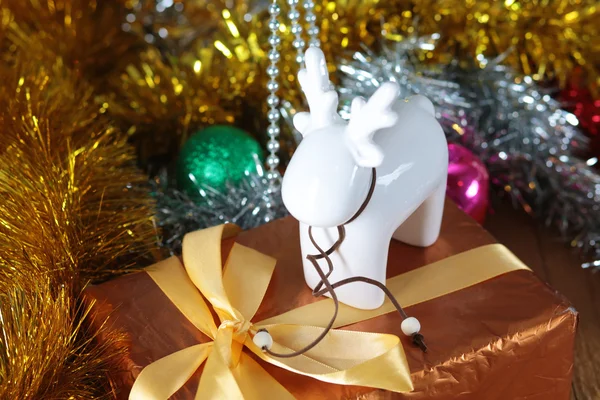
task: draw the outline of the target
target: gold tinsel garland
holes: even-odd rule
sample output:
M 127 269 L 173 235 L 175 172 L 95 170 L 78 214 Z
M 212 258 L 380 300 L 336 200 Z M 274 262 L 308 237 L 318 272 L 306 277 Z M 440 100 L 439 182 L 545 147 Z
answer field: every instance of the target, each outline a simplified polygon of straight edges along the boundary
M 0 291 L 3 305 L 0 331 L 9 332 L 3 338 L 0 366 L 0 398 L 92 398 L 103 395 L 109 387 L 106 374 L 102 370 L 115 355 L 114 351 L 92 341 L 96 333 L 88 332 L 82 321 L 88 310 L 77 299 L 84 284 L 89 280 L 102 279 L 127 270 L 138 256 L 148 254 L 156 239 L 151 219 L 153 203 L 142 186 L 146 178 L 133 167 L 133 154 L 124 136 L 108 125 L 93 103 L 90 90 L 71 76 L 59 61 L 50 69 L 40 67 L 37 60 L 30 63 L 25 61 L 1 72 L 3 85 L 0 91 L 0 167 Z
M 360 42 L 376 47 L 382 37 L 392 40 L 399 40 L 410 35 L 423 36 L 439 33 L 439 39 L 434 51 L 424 56 L 432 61 L 444 64 L 456 59 L 483 63 L 487 59 L 506 54 L 504 62 L 515 70 L 541 81 L 557 81 L 563 86 L 576 67 L 581 66 L 587 71 L 592 84 L 599 84 L 600 58 L 599 26 L 600 4 L 597 0 L 515 0 L 493 1 L 469 0 L 410 0 L 390 1 L 326 0 L 317 3 L 322 27 L 322 38 L 326 43 L 325 47 L 334 54 L 340 55 L 340 49 L 356 50 Z
M 125 129 L 138 148 L 140 160 L 145 161 L 149 159 L 176 153 L 180 145 L 184 143 L 192 129 L 216 123 L 234 123 L 234 106 L 224 107 L 229 103 L 235 103 L 235 99 L 227 97 L 215 97 L 212 93 L 215 87 L 230 87 L 228 81 L 222 82 L 217 77 L 213 83 L 210 71 L 219 68 L 225 68 L 223 61 L 215 63 L 214 50 L 209 50 L 208 55 L 201 51 L 197 60 L 192 65 L 164 60 L 156 49 L 148 48 L 140 54 L 139 61 L 128 66 L 124 72 L 110 83 L 108 94 L 101 96 L 103 109 Z
M 124 352 L 120 335 L 102 328 L 96 332 L 90 332 L 87 328 L 91 323 L 90 306 L 78 304 L 67 285 L 58 287 L 52 279 L 39 278 L 34 288 L 13 287 L 0 293 L 0 393 L 1 399 L 107 399 L 114 398 L 112 385 L 108 374 L 110 367 Z M 102 334 L 102 343 L 97 342 L 96 337 Z M 21 263 L 19 267 L 27 267 Z
M 50 60 L 58 56 L 63 59 L 66 66 L 87 78 L 98 78 L 122 65 L 127 64 L 131 56 L 136 56 L 131 51 L 136 42 L 136 38 L 121 31 L 121 22 L 125 17 L 125 10 L 117 1 L 86 0 L 0 0 L 0 8 L 2 15 L 2 24 L 7 26 L 6 36 L 11 43 L 4 48 L 12 52 L 20 51 L 28 52 L 30 57 L 45 57 Z
M 82 281 L 104 279 L 113 273 L 112 268 L 124 269 L 123 257 L 131 261 L 131 255 L 146 253 L 154 243 L 154 231 L 151 219 L 153 203 L 143 185 L 147 178 L 135 168 L 134 155 L 123 134 L 111 126 L 95 104 L 91 89 L 84 83 L 72 76 L 59 60 L 50 68 L 40 66 L 36 60 L 8 67 L 2 75 L 3 86 L 0 90 L 0 125 L 3 131 L 0 140 L 0 164 L 2 168 L 0 175 L 0 220 L 0 250 L 6 259 L 15 261 L 23 258 L 23 254 L 43 265 L 54 262 L 78 275 Z M 27 279 L 30 271 L 15 268 L 0 271 L 0 282 L 7 282 L 11 279 Z
M 155 45 L 146 44 L 136 60 L 113 74 L 104 88 L 98 88 L 106 94 L 101 98 L 108 114 L 127 131 L 138 148 L 141 161 L 145 164 L 149 160 L 159 158 L 164 162 L 170 162 L 191 133 L 199 128 L 216 123 L 231 124 L 242 120 L 251 126 L 256 126 L 256 116 L 262 114 L 262 104 L 259 99 L 263 92 L 255 83 L 262 83 L 264 74 L 259 66 L 265 58 L 256 32 L 242 18 L 247 10 L 246 4 L 238 4 L 235 14 L 218 1 L 209 3 L 191 1 L 185 3 L 187 25 L 172 25 L 169 36 L 164 40 L 157 35 Z M 146 7 L 153 2 L 128 2 L 130 7 Z M 198 21 L 198 15 L 203 17 L 203 23 L 195 27 L 189 25 L 190 21 Z M 139 24 L 134 23 L 141 42 L 143 37 Z M 244 113 L 253 115 L 246 119 Z M 258 112 L 248 112 L 249 108 Z
M 135 153 L 127 141 L 127 136 L 112 126 L 97 104 L 91 86 L 82 79 L 81 64 L 68 57 L 67 62 L 48 45 L 48 32 L 69 35 L 55 26 L 59 21 L 43 21 L 49 26 L 37 26 L 43 33 L 32 31 L 28 21 L 20 22 L 11 11 L 3 7 L 0 36 L 5 64 L 0 69 L 0 251 L 0 393 L 1 399 L 87 399 L 108 397 L 112 389 L 107 370 L 112 360 L 120 354 L 120 337 L 90 329 L 90 305 L 83 302 L 81 291 L 89 281 L 102 280 L 135 267 L 134 261 L 150 262 L 150 255 L 157 242 L 152 219 L 154 203 L 145 187 L 146 177 L 135 168 Z M 70 11 L 77 15 L 85 15 L 83 11 L 70 3 Z M 36 11 L 41 3 L 32 1 L 32 10 Z M 101 334 L 102 344 L 95 340 Z

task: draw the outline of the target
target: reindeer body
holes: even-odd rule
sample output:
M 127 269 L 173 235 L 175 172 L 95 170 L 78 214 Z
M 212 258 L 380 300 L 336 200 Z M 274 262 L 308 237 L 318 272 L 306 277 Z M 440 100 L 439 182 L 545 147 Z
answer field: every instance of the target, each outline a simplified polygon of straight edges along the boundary
M 376 133 L 374 140 L 384 151 L 383 164 L 377 168 L 376 186 L 372 197 L 364 211 L 353 221 L 345 226 L 346 237 L 339 249 L 330 256 L 335 267 L 329 281 L 334 282 L 352 276 L 365 276 L 385 283 L 389 243 L 392 237 L 415 246 L 429 246 L 438 239 L 444 203 L 448 159 L 446 139 L 440 126 L 430 112 L 417 103 L 429 101 L 423 98 L 406 101 L 398 101 L 393 109 L 399 113 L 399 124 Z M 377 308 L 383 303 L 384 295 L 378 288 L 359 282 L 336 288 L 337 297 L 344 303 L 359 308 L 370 309 Z M 308 225 L 300 221 L 300 235 L 305 278 L 309 287 L 313 288 L 321 281 L 312 264 L 305 257 L 309 254 L 318 254 L 308 237 Z M 313 228 L 313 235 L 317 243 L 324 249 L 328 248 L 339 238 L 336 226 L 327 228 Z M 356 187 L 356 196 L 362 200 L 366 197 L 365 187 Z M 320 265 L 326 272 L 327 268 L 323 261 Z
M 300 236 L 305 278 L 308 285 L 313 288 L 321 281 L 312 264 L 305 258 L 309 254 L 320 254 L 309 239 L 308 228 L 312 226 L 313 237 L 322 249 L 329 249 L 338 238 L 337 226 L 345 223 L 357 212 L 367 196 L 371 178 L 371 168 L 376 168 L 376 185 L 372 196 L 366 207 L 356 219 L 345 225 L 346 236 L 340 247 L 329 256 L 335 268 L 329 279 L 332 283 L 353 276 L 363 276 L 385 283 L 389 243 L 392 237 L 414 246 L 429 246 L 435 242 L 439 234 L 443 209 L 448 162 L 447 145 L 444 133 L 436 120 L 432 103 L 421 95 L 405 100 L 396 100 L 396 93 L 390 85 L 381 89 L 365 104 L 361 99 L 351 114 L 356 115 L 363 110 L 370 111 L 368 116 L 352 126 L 353 119 L 347 124 L 334 116 L 329 124 L 321 123 L 311 129 L 293 156 L 283 180 L 283 199 L 291 214 L 300 221 Z M 378 308 L 383 302 L 385 294 L 376 287 L 362 282 L 355 282 L 335 289 L 340 302 L 362 309 Z M 369 131 L 369 135 L 355 139 L 352 129 L 356 132 Z M 327 265 L 321 259 L 321 268 L 327 272 Z M 312 59 L 307 51 L 307 70 Z M 307 85 L 303 83 L 304 92 Z

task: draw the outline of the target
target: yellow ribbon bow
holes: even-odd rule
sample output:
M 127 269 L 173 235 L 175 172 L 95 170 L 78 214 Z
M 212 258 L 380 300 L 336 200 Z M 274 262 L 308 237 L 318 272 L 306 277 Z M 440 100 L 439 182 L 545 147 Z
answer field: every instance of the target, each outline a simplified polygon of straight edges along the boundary
M 332 330 L 321 343 L 301 356 L 282 359 L 270 357 L 254 344 L 252 338 L 260 328 L 266 328 L 274 340 L 272 350 L 281 353 L 291 352 L 304 347 L 320 334 L 324 327 L 275 323 L 271 317 L 269 324 L 250 322 L 262 301 L 270 281 L 276 260 L 239 244 L 234 244 L 224 267 L 221 262 L 221 239 L 237 233 L 240 229 L 233 225 L 223 225 L 187 234 L 183 243 L 183 258 L 185 269 L 172 267 L 175 257 L 149 268 L 147 272 L 169 298 L 192 323 L 213 341 L 188 347 L 156 361 L 145 367 L 135 381 L 130 394 L 130 400 L 166 399 L 180 389 L 201 365 L 206 361 L 195 399 L 293 399 L 292 395 L 243 350 L 247 349 L 263 360 L 293 372 L 336 384 L 365 386 L 405 393 L 413 389 L 406 358 L 398 336 L 386 334 Z M 220 321 L 218 328 L 203 297 L 212 305 Z M 170 263 L 169 269 L 162 263 Z

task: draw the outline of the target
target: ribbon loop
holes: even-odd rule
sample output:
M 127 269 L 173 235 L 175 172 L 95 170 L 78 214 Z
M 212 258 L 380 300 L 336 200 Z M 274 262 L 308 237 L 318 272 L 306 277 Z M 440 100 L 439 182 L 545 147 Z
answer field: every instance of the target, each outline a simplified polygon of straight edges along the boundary
M 239 232 L 239 228 L 231 224 L 226 224 L 190 233 L 185 236 L 183 242 L 183 257 L 184 265 L 191 281 L 211 304 L 217 313 L 221 321 L 232 319 L 241 319 L 242 317 L 231 305 L 224 287 L 222 278 L 221 245 L 222 238 L 233 236 Z

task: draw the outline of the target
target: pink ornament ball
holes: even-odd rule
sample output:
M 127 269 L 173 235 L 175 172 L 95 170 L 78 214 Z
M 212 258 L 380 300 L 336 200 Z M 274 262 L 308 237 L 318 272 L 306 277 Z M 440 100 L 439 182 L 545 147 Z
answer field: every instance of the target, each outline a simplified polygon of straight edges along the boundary
M 455 202 L 459 208 L 469 215 L 482 225 L 485 220 L 489 204 L 489 175 L 486 167 L 482 161 L 468 149 L 458 144 L 448 144 L 449 156 L 448 179 L 446 192 L 447 196 Z

